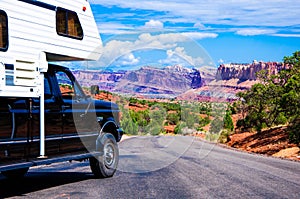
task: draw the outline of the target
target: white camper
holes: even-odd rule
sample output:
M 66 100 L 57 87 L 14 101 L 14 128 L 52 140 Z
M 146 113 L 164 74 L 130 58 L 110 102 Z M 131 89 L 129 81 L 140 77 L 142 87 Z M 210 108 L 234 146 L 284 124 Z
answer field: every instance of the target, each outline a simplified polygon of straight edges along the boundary
M 1 0 L 0 5 L 0 88 L 0 96 L 11 96 L 32 97 L 41 95 L 40 81 L 41 79 L 40 74 L 47 71 L 48 62 L 53 61 L 94 60 L 96 60 L 100 57 L 102 49 L 102 44 L 93 15 L 90 5 L 86 0 L 72 0 L 74 1 L 58 0 Z

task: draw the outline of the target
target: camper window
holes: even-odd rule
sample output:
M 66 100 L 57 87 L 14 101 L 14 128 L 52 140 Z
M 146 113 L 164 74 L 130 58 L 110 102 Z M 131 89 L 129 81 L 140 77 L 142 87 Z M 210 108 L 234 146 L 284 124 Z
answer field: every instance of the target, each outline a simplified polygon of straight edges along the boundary
M 5 12 L 1 10 L 0 11 L 0 50 L 2 51 L 6 51 L 8 47 L 8 31 L 7 20 L 7 16 Z
M 77 39 L 82 39 L 83 37 L 83 32 L 82 27 L 79 20 L 77 13 L 72 11 L 60 8 L 57 8 L 56 15 L 56 25 L 57 33 L 60 35 Z

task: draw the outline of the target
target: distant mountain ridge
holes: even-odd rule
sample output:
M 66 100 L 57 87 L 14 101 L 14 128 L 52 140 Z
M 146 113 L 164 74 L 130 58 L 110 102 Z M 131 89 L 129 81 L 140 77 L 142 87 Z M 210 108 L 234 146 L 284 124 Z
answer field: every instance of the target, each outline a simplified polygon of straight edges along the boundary
M 165 95 L 176 96 L 185 92 L 190 89 L 195 89 L 199 88 L 205 84 L 213 78 L 214 74 L 209 74 L 209 72 L 204 73 L 196 69 L 186 68 L 179 65 L 172 66 L 168 66 L 164 68 L 156 68 L 149 66 L 144 66 L 137 70 L 127 71 L 119 71 L 115 72 L 109 71 L 89 71 L 81 70 L 73 71 L 73 73 L 80 83 L 84 86 L 98 85 L 102 90 L 107 90 L 113 92 L 132 94 L 159 95 Z M 201 73 L 203 74 L 204 78 L 201 77 Z
M 237 92 L 249 89 L 253 84 L 260 82 L 257 78 L 256 73 L 262 70 L 266 71 L 268 75 L 275 74 L 287 68 L 280 62 L 261 62 L 253 61 L 253 63 L 245 64 L 231 63 L 233 64 L 221 64 L 218 68 L 204 67 L 198 69 L 181 67 L 181 65 L 168 66 L 164 68 L 157 68 L 150 66 L 144 66 L 137 70 L 125 71 L 94 71 L 78 70 L 73 72 L 80 83 L 84 86 L 98 85 L 100 89 L 124 94 L 137 95 L 144 95 L 148 97 L 177 97 L 180 99 L 209 100 L 215 98 L 224 98 L 230 100 L 234 100 Z

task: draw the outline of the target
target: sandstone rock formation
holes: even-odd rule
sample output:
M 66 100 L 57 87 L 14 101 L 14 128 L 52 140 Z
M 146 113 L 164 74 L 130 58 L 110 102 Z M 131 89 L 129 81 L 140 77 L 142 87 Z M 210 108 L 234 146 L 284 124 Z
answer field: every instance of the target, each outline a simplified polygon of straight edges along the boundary
M 199 101 L 231 101 L 236 99 L 235 93 L 246 90 L 251 88 L 255 83 L 259 83 L 259 79 L 257 77 L 257 72 L 264 70 L 266 71 L 266 75 L 273 75 L 278 74 L 278 72 L 288 68 L 283 63 L 277 62 L 260 62 L 254 61 L 250 64 L 223 64 L 219 66 L 216 72 L 215 78 L 210 81 L 202 87 L 197 89 L 191 90 L 177 97 L 180 99 L 193 99 Z
M 251 64 L 224 64 L 220 65 L 217 71 L 216 78 L 218 80 L 222 80 L 239 79 L 241 82 L 249 80 L 252 81 L 258 80 L 257 79 L 256 73 L 262 70 L 266 71 L 268 75 L 273 75 L 284 69 L 285 69 L 285 67 L 282 63 L 278 62 L 261 62 L 253 61 L 253 63 Z

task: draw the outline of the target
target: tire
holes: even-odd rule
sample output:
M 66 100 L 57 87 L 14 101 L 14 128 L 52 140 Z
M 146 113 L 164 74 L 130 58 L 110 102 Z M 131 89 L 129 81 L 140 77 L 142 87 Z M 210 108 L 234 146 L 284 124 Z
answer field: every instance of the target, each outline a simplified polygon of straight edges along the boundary
M 1 174 L 2 174 L 6 177 L 10 179 L 16 179 L 24 177 L 24 175 L 28 172 L 29 168 L 30 167 L 26 167 L 26 168 L 17 169 L 5 171 L 2 171 Z
M 97 142 L 97 151 L 104 153 L 100 156 L 96 157 L 92 157 L 89 159 L 90 165 L 92 172 L 96 178 L 105 178 L 112 177 L 116 171 L 117 169 L 119 158 L 119 151 L 117 143 L 113 135 L 109 133 L 106 133 L 98 137 Z

